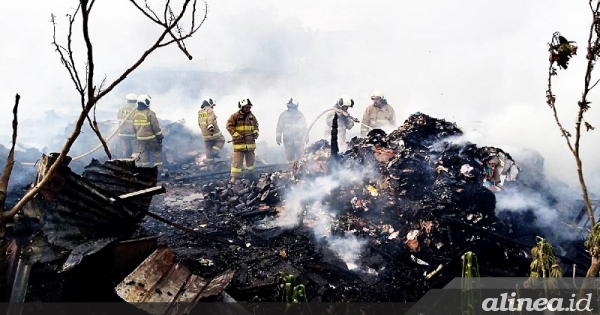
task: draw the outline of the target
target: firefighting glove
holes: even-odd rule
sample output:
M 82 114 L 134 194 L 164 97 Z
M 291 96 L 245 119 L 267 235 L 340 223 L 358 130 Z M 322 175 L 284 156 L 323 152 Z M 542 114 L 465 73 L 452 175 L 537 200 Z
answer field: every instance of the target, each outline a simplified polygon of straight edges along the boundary
M 161 137 L 159 138 L 157 138 L 158 143 L 161 144 L 162 144 L 163 140 L 163 138 Z
M 258 133 L 254 133 L 254 139 L 256 140 L 258 138 L 259 134 Z
M 281 145 L 281 140 L 282 139 L 278 138 L 276 140 L 277 145 Z
M 212 133 L 213 131 L 214 133 L 214 127 L 211 123 L 211 125 L 208 125 L 208 131 Z

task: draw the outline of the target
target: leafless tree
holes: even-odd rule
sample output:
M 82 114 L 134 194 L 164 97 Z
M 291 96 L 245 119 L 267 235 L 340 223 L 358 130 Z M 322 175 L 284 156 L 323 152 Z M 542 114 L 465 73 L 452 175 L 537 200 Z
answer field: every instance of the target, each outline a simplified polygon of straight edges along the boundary
M 584 80 L 584 85 L 581 98 L 577 103 L 577 113 L 575 124 L 574 135 L 565 128 L 559 117 L 556 106 L 556 97 L 552 91 L 552 78 L 557 75 L 557 69 L 567 69 L 569 60 L 573 56 L 577 54 L 577 47 L 574 42 L 569 41 L 558 32 L 554 33 L 551 43 L 549 44 L 550 58 L 550 64 L 548 74 L 548 89 L 546 92 L 546 101 L 553 113 L 557 125 L 566 142 L 568 147 L 574 158 L 576 163 L 578 177 L 582 193 L 583 200 L 588 213 L 589 219 L 592 227 L 596 227 L 596 220 L 594 216 L 592 205 L 589 198 L 588 191 L 584 176 L 583 165 L 581 158 L 580 143 L 582 132 L 582 124 L 589 131 L 595 129 L 592 125 L 584 119 L 584 115 L 590 108 L 590 102 L 588 99 L 589 92 L 598 84 L 599 80 L 592 84 L 591 78 L 597 60 L 600 55 L 600 0 L 589 0 L 589 6 L 592 16 L 592 20 L 589 31 L 586 56 L 587 64 Z M 600 270 L 600 238 L 592 236 L 598 228 L 593 228 L 589 236 L 595 240 L 588 239 L 586 243 L 592 257 L 592 262 L 590 268 L 587 273 L 587 276 L 596 276 Z
M 97 84 L 95 74 L 94 52 L 89 30 L 89 19 L 96 0 L 79 0 L 77 8 L 73 14 L 67 15 L 69 26 L 66 47 L 57 43 L 56 36 L 56 20 L 54 15 L 50 16 L 54 29 L 53 44 L 80 97 L 81 111 L 75 125 L 74 129 L 66 141 L 58 157 L 46 174 L 43 180 L 33 187 L 10 209 L 5 209 L 8 182 L 14 162 L 14 150 L 17 134 L 17 110 L 20 98 L 17 93 L 14 111 L 12 147 L 4 170 L 0 179 L 0 240 L 3 245 L 4 231 L 7 222 L 47 184 L 64 160 L 81 131 L 82 126 L 87 120 L 102 143 L 109 158 L 111 154 L 99 130 L 95 119 L 90 119 L 90 112 L 94 110 L 99 100 L 109 93 L 144 62 L 149 55 L 160 48 L 175 44 L 191 61 L 192 57 L 187 49 L 184 41 L 194 35 L 207 19 L 208 4 L 204 1 L 203 14 L 197 12 L 197 0 L 181 0 L 181 4 L 176 6 L 171 4 L 170 0 L 166 1 L 162 10 L 163 14 L 162 19 L 151 9 L 146 0 L 141 5 L 134 0 L 129 0 L 140 12 L 154 23 L 161 26 L 162 30 L 153 44 L 141 54 L 140 58 L 124 71 L 120 76 L 108 84 L 105 77 Z M 85 70 L 77 69 L 72 42 L 74 31 L 73 27 L 80 16 L 81 20 L 81 29 L 85 45 Z

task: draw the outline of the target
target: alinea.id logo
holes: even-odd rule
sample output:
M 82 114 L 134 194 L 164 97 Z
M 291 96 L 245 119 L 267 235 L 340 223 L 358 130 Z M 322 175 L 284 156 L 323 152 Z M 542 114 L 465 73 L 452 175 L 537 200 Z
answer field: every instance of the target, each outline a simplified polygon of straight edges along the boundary
M 493 297 L 484 299 L 481 306 L 483 311 L 489 312 L 498 311 L 583 311 L 591 312 L 593 310 L 590 305 L 592 298 L 592 293 L 586 294 L 584 298 L 576 299 L 576 295 L 572 294 L 570 299 L 560 298 L 525 298 L 521 297 L 517 298 L 517 294 L 513 292 L 509 294 L 505 293 L 500 294 L 500 297 Z

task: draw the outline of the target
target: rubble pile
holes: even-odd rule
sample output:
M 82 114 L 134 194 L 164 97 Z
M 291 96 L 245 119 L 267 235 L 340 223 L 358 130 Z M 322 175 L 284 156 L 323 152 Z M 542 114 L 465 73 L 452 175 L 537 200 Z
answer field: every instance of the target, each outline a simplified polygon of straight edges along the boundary
M 507 212 L 499 219 L 495 210 L 496 195 L 513 186 L 518 187 L 519 167 L 508 153 L 499 148 L 478 146 L 461 140 L 462 131 L 454 124 L 419 113 L 409 117 L 403 125 L 389 135 L 380 130 L 372 130 L 366 138 L 353 138 L 345 152 L 332 156 L 330 144 L 325 139 L 309 145 L 296 173 L 269 172 L 231 184 L 226 181 L 226 176 L 204 177 L 192 182 L 166 180 L 167 194 L 152 205 L 153 210 L 206 236 L 200 237 L 172 230 L 158 222 L 148 221 L 143 225 L 148 232 L 160 233 L 183 261 L 201 276 L 210 277 L 233 267 L 237 271 L 228 291 L 236 300 L 277 301 L 279 273 L 294 274 L 305 287 L 309 301 L 417 301 L 429 288 L 442 286 L 461 273 L 461 256 L 469 250 L 479 255 L 480 271 L 483 276 L 527 276 L 530 260 L 528 254 L 537 236 L 544 233 L 530 225 L 524 238 Z
M 224 162 L 210 172 L 203 167 L 202 155 L 192 146 L 182 122 L 165 125 L 165 142 L 171 143 L 173 150 L 183 147 L 164 167 L 141 182 L 140 172 L 130 160 L 92 161 L 80 177 L 66 167 L 50 190 L 44 190 L 17 221 L 17 230 L 32 248 L 43 249 L 59 245 L 72 251 L 61 269 L 69 272 L 95 252 L 113 250 L 106 245 L 119 241 L 116 246 L 121 249 L 159 238 L 171 249 L 154 251 L 156 260 L 145 261 L 148 268 L 157 268 L 164 257 L 172 268 L 180 263 L 188 268 L 185 277 L 196 275 L 204 279 L 225 279 L 219 288 L 238 301 L 282 301 L 292 299 L 283 289 L 292 284 L 307 302 L 367 301 L 415 302 L 432 288 L 439 288 L 461 274 L 462 256 L 470 250 L 478 256 L 479 271 L 482 276 L 528 276 L 530 261 L 529 252 L 543 231 L 532 224 L 536 218 L 532 211 L 498 213 L 497 197 L 525 187 L 536 190 L 543 186 L 534 170 L 523 168 L 527 181 L 520 181 L 520 168 L 510 154 L 499 148 L 478 146 L 462 139 L 462 131 L 453 123 L 418 113 L 411 116 L 391 134 L 375 128 L 364 138 L 351 138 L 345 152 L 340 152 L 325 139 L 308 146 L 297 168 L 292 171 L 281 171 L 285 166 L 257 162 L 256 173 L 230 184 L 228 165 Z M 104 227 L 115 227 L 114 220 L 124 224 L 123 233 L 94 240 L 89 232 Z M 29 255 L 36 261 L 49 261 L 56 256 L 66 256 L 68 251 L 57 252 L 36 250 Z M 20 228 L 39 228 L 37 244 L 29 243 L 30 230 Z M 126 281 L 122 293 L 144 289 Z M 141 239 L 138 243 L 124 239 L 127 229 Z M 563 257 L 561 264 L 577 264 L 584 271 L 585 264 Z M 39 170 L 50 164 L 43 159 Z M 141 224 L 133 228 L 145 216 Z

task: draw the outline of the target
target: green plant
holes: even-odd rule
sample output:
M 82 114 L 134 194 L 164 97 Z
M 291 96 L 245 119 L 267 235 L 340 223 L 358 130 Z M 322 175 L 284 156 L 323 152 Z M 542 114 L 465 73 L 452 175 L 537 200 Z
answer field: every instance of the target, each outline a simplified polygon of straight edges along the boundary
M 558 286 L 557 278 L 562 278 L 562 271 L 556 254 L 552 245 L 543 238 L 538 236 L 537 238 L 538 242 L 531 250 L 533 260 L 530 265 L 530 276 L 524 285 L 529 288 L 537 288 L 538 284 L 542 283 L 545 290 L 556 290 Z M 543 280 L 539 278 L 544 278 Z
M 305 286 L 302 284 L 297 284 L 295 275 L 289 274 L 289 275 L 284 272 L 280 272 L 279 281 L 279 285 L 281 300 L 282 302 L 293 303 L 308 302 Z
M 544 239 L 538 236 L 537 238 L 538 242 L 532 249 L 531 253 L 532 253 L 533 260 L 530 265 L 530 271 L 531 269 L 530 277 L 534 278 L 541 277 L 545 278 L 550 277 L 555 278 L 562 277 L 562 272 L 555 252 L 553 246 Z
M 462 255 L 462 270 L 461 275 L 462 279 L 461 308 L 464 314 L 472 315 L 477 314 L 478 310 L 480 307 L 482 299 L 480 288 L 479 277 L 480 277 L 479 268 L 477 257 L 473 252 L 469 251 Z

